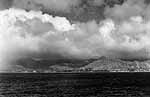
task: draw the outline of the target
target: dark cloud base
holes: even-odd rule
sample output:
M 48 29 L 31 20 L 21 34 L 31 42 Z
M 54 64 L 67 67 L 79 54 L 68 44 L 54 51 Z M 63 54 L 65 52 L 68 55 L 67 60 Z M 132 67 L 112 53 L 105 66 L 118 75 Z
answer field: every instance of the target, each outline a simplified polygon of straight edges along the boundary
M 104 10 L 104 8 L 107 6 L 113 7 L 116 4 L 121 4 L 125 1 L 127 0 L 104 0 L 104 4 L 103 4 L 99 6 L 95 6 L 90 4 L 90 3 L 95 0 L 79 0 L 82 2 L 77 6 L 72 8 L 70 12 L 71 13 L 58 12 L 54 10 L 55 11 L 52 11 L 46 8 L 42 7 L 41 11 L 44 13 L 50 14 L 54 16 L 58 16 L 65 17 L 71 22 L 78 21 L 83 22 L 87 22 L 91 20 L 96 20 L 98 22 L 106 18 L 105 17 L 103 14 Z
M 76 6 L 75 7 L 71 7 L 71 11 L 68 13 L 63 12 L 59 11 L 59 12 L 55 10 L 51 10 L 41 4 L 35 4 L 36 7 L 39 7 L 42 12 L 45 13 L 50 14 L 56 16 L 62 16 L 67 18 L 71 21 L 73 22 L 74 21 L 86 22 L 90 20 L 96 20 L 98 22 L 103 19 L 104 19 L 104 15 L 103 14 L 105 6 L 109 6 L 112 7 L 116 4 L 122 4 L 124 0 L 105 0 L 103 4 L 99 6 L 95 6 L 90 3 L 94 1 L 95 0 L 78 0 L 82 3 L 80 3 Z M 14 1 L 16 0 L 0 0 L 0 3 L 2 7 L 0 7 L 2 9 L 7 9 L 12 7 L 20 7 L 16 5 L 14 6 Z M 29 1 L 31 0 L 24 0 L 24 1 L 28 2 L 22 5 L 24 5 L 24 9 L 27 11 L 34 10 L 40 10 L 33 7 L 32 9 L 31 7 L 30 9 L 31 4 L 33 0 Z M 19 5 L 19 0 L 17 4 Z M 100 0 L 102 1 L 103 1 L 103 0 Z

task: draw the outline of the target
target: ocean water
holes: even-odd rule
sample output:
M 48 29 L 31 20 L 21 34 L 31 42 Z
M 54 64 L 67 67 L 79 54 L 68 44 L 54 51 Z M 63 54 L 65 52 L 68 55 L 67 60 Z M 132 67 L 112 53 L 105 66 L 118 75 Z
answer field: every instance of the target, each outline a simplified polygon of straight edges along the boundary
M 12 74 L 0 74 L 0 97 L 150 97 L 150 73 L 58 73 L 40 74 L 42 73 L 28 74 L 14 73 Z

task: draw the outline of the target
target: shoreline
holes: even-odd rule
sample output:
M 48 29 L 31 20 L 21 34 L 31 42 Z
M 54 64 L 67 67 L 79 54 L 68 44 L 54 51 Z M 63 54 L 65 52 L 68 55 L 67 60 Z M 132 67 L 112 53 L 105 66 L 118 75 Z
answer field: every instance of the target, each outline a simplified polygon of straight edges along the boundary
M 109 75 L 109 73 L 113 74 L 118 73 L 130 73 L 128 74 L 133 73 L 150 73 L 150 71 L 145 72 L 141 71 L 143 72 L 126 72 L 120 71 L 122 72 L 50 72 L 46 73 L 42 72 L 33 73 L 31 72 L 27 73 L 21 72 L 0 72 L 0 74 L 95 74 L 108 73 Z

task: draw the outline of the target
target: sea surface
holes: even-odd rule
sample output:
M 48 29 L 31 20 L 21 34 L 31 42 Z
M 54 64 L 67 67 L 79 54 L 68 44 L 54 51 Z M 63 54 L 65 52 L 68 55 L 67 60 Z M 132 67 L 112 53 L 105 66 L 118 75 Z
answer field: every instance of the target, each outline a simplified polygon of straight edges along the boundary
M 139 72 L 141 73 L 54 73 L 44 74 L 40 73 L 28 74 L 14 73 L 10 73 L 0 74 L 0 97 L 150 97 L 150 73 L 143 73 Z

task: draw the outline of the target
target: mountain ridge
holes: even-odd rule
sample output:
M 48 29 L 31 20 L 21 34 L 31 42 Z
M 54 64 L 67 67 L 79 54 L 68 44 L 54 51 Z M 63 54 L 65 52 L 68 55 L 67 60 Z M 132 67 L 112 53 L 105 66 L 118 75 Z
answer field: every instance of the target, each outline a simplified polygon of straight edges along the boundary
M 20 60 L 14 64 L 11 68 L 9 68 L 8 72 L 21 72 L 25 73 L 36 72 L 44 73 L 59 72 L 100 72 L 104 71 L 111 72 L 149 72 L 150 70 L 150 60 L 141 61 L 135 60 L 130 61 L 126 60 L 125 60 L 114 58 L 103 57 L 105 56 L 102 57 L 93 59 L 76 60 L 70 59 L 72 60 L 67 59 L 69 60 L 64 59 L 52 61 L 50 60 L 40 60 L 28 59 Z

